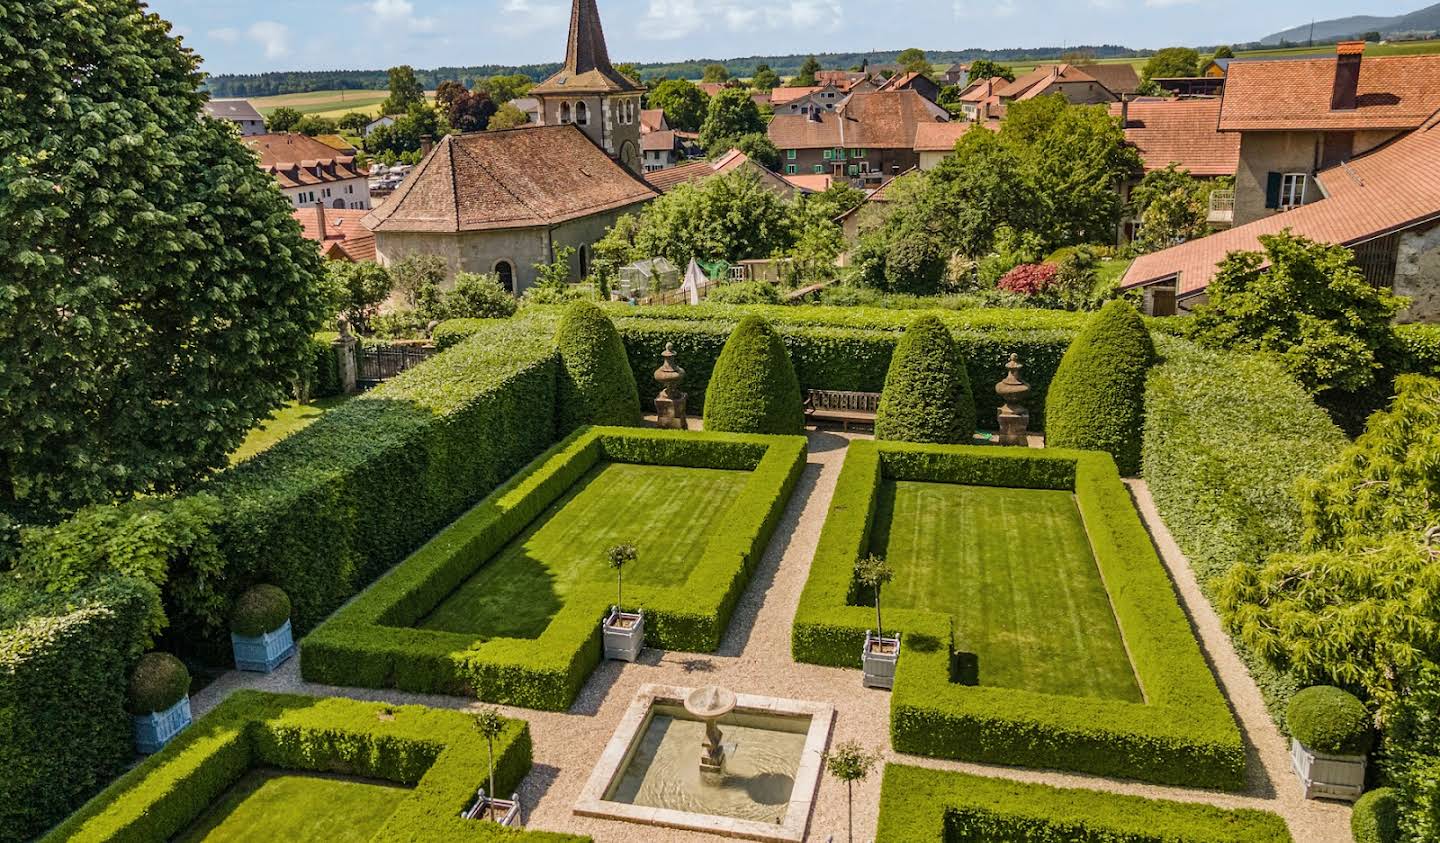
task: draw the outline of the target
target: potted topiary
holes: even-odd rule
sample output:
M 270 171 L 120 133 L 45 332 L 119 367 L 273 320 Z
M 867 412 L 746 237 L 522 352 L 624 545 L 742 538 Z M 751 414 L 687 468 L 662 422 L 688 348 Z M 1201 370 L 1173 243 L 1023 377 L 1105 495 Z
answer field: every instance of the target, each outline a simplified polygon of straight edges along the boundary
M 881 612 L 881 588 L 893 579 L 893 570 L 883 557 L 871 554 L 856 560 L 854 571 L 856 580 L 873 591 L 877 622 L 875 631 L 867 630 L 862 656 L 863 674 L 863 686 L 889 689 L 893 687 L 894 676 L 900 650 L 900 639 L 898 635 L 888 637 L 884 636 Z
M 612 547 L 607 550 L 608 565 L 617 572 L 617 603 L 613 606 L 602 624 L 605 658 L 634 662 L 643 648 L 644 634 L 644 620 L 643 611 L 628 613 L 623 611 L 623 568 L 637 558 L 638 552 L 634 544 L 624 543 Z
M 1287 710 L 1287 724 L 1292 737 L 1292 765 L 1304 786 L 1306 798 L 1327 798 L 1355 801 L 1364 790 L 1367 758 L 1374 736 L 1371 720 L 1363 704 L 1350 693 L 1332 686 L 1315 686 L 1302 690 L 1293 697 Z
M 513 794 L 511 799 L 500 799 L 486 794 L 487 790 L 482 788 L 477 793 L 477 802 L 462 815 L 469 819 L 487 819 L 505 826 L 517 826 L 519 819 L 519 807 L 518 794 Z M 488 757 L 488 793 L 492 795 L 495 791 L 494 770 L 494 741 L 503 731 L 505 722 L 496 709 L 487 707 L 475 713 L 473 721 L 476 730 L 486 741 Z
M 268 673 L 296 653 L 290 621 L 291 603 L 286 594 L 274 585 L 255 585 L 243 593 L 234 606 L 231 619 L 231 637 L 236 667 L 240 670 Z
M 879 753 L 868 752 L 859 742 L 849 741 L 837 745 L 825 758 L 825 766 L 832 776 L 846 784 L 847 790 L 847 841 L 853 843 L 853 784 L 867 778 L 880 758 Z
M 127 708 L 132 716 L 136 749 L 147 755 L 158 751 L 193 721 L 188 694 L 190 679 L 187 669 L 175 656 L 165 653 L 153 652 L 143 655 L 131 676 L 127 697 Z

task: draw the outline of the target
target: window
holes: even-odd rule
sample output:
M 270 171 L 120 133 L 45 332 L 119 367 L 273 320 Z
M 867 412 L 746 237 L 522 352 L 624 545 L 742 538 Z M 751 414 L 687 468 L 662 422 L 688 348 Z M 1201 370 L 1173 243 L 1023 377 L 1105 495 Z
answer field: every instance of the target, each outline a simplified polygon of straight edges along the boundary
M 787 149 L 786 154 L 787 160 L 796 160 L 798 151 L 794 149 Z
M 322 191 L 322 198 L 330 198 L 331 194 L 331 188 L 324 188 Z
M 798 175 L 798 166 L 794 164 L 787 164 L 785 170 L 787 175 Z
M 589 124 L 588 106 L 583 101 L 576 104 L 574 112 L 576 125 L 585 126 Z
M 1304 204 L 1308 180 L 1306 173 L 1290 173 L 1270 172 L 1268 176 L 1265 207 L 1268 209 L 1289 210 Z
M 827 160 L 834 160 L 834 150 L 828 148 L 824 150 L 824 158 Z
M 846 155 L 844 148 L 836 148 L 834 151 L 834 160 L 845 160 Z
M 813 167 L 813 172 L 816 174 L 824 174 L 825 168 L 823 164 L 814 164 Z
M 559 109 L 559 119 L 562 124 L 567 124 L 571 122 L 571 106 L 567 103 L 562 102 Z
M 496 263 L 494 267 L 494 271 L 501 285 L 507 292 L 514 293 L 514 266 L 508 261 L 503 260 Z
M 852 151 L 852 157 L 859 158 L 863 158 L 867 157 L 868 150 L 864 149 L 860 149 Z

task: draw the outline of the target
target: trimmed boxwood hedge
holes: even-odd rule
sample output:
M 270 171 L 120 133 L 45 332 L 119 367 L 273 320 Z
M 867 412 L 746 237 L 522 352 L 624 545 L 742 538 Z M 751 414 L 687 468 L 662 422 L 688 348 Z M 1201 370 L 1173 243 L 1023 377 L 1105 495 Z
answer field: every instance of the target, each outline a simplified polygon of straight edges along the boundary
M 424 840 L 471 841 L 582 841 L 588 837 L 504 828 L 490 821 L 461 819 L 459 813 L 471 805 L 488 769 L 486 741 L 474 730 L 472 718 L 461 712 L 337 699 L 238 691 L 157 753 L 132 769 L 42 839 L 47 843 L 66 841 L 134 841 L 138 843 L 169 839 L 183 831 L 246 772 L 255 767 L 334 773 L 390 782 L 414 788 L 370 840 L 379 843 Z M 527 723 L 509 719 L 495 743 L 495 781 L 501 793 L 510 793 L 531 768 L 531 742 Z
M 1354 843 L 1401 843 L 1397 793 L 1393 788 L 1383 787 L 1365 793 L 1355 802 L 1351 816 L 1351 830 Z
M 868 552 L 880 482 L 885 478 L 1025 488 L 1073 490 L 1146 703 L 1074 698 L 1006 688 L 961 685 L 952 681 L 953 623 L 948 614 L 890 608 L 886 624 L 902 634 L 902 649 L 891 700 L 891 743 L 900 752 L 1001 764 L 1062 769 L 1176 785 L 1228 789 L 1244 787 L 1245 755 L 1239 729 L 1206 663 L 1164 569 L 1109 455 L 1096 452 L 858 442 L 850 444 L 792 630 L 792 653 L 796 661 L 857 668 L 865 632 L 873 617 L 871 610 L 851 605 L 853 560 Z
M 876 839 L 888 843 L 987 843 L 1000 840 L 1044 843 L 1289 843 L 1292 839 L 1282 818 L 1273 813 L 1248 809 L 1228 810 L 1206 805 L 1154 799 L 1085 789 L 1065 788 L 900 765 L 886 765 L 883 779 Z
M 875 429 L 876 438 L 883 440 L 953 444 L 965 443 L 972 439 L 976 426 L 974 402 L 965 366 L 947 329 L 931 314 L 919 318 L 906 330 L 893 355 L 879 403 Z
M 179 659 L 169 653 L 151 652 L 142 656 L 132 673 L 127 692 L 127 710 L 134 715 L 143 715 L 167 710 L 189 694 L 190 677 L 187 669 Z
M 799 384 L 784 344 L 768 323 L 758 316 L 747 316 L 736 326 L 727 340 L 716 363 L 704 412 L 704 427 L 708 431 L 782 435 L 798 435 L 804 432 L 805 420 Z
M 1362 755 L 1368 753 L 1374 741 L 1373 722 L 1364 704 L 1352 694 L 1334 686 L 1313 686 L 1301 690 L 1292 697 L 1287 708 L 1286 723 L 1291 735 L 1313 752 L 1334 755 Z
M 477 643 L 474 636 L 413 627 L 600 461 L 745 470 L 753 474 L 682 587 L 658 588 L 627 582 L 625 592 L 645 607 L 647 641 L 653 646 L 696 653 L 716 649 L 737 603 L 774 530 L 804 466 L 804 438 L 587 427 L 564 440 L 434 538 L 403 563 L 302 641 L 301 674 L 311 682 L 431 693 L 470 694 L 489 701 L 547 710 L 566 710 L 603 654 L 598 624 L 614 595 L 609 589 L 572 593 L 540 637 L 533 639 L 496 638 Z
M 583 425 L 608 425 L 635 426 L 640 423 L 641 413 L 635 377 L 630 369 L 624 346 L 609 317 L 592 302 L 580 301 L 570 305 L 557 329 L 556 342 L 560 357 L 559 382 L 557 395 L 558 433 L 564 435 Z

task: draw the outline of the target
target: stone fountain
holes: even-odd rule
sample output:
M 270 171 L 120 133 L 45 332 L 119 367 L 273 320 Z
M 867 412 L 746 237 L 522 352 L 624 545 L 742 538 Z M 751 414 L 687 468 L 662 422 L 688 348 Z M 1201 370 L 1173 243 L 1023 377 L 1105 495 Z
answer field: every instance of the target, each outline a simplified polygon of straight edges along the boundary
M 737 696 L 727 689 L 712 685 L 697 689 L 688 695 L 684 702 L 686 712 L 705 723 L 705 735 L 699 769 L 706 773 L 722 773 L 726 754 L 722 742 L 722 734 L 718 726 L 718 720 L 736 709 Z

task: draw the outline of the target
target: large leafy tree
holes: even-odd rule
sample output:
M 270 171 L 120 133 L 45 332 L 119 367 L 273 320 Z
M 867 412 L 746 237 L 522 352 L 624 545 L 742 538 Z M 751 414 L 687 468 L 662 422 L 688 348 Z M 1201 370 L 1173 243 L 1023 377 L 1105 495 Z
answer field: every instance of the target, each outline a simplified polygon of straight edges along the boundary
M 817 81 L 816 76 L 823 68 L 814 56 L 809 56 L 802 64 L 795 75 L 788 84 L 792 87 L 806 87 L 816 85 Z
M 1137 249 L 1145 254 L 1209 235 L 1208 215 L 1210 194 L 1216 190 L 1227 189 L 1233 186 L 1233 178 L 1204 180 L 1191 177 L 1188 172 L 1172 164 L 1166 168 L 1148 173 L 1130 194 L 1131 215 L 1140 221 L 1140 229 L 1135 242 Z
M 383 114 L 402 114 L 408 112 L 413 105 L 425 103 L 424 89 L 418 80 L 412 67 L 408 65 L 401 65 L 388 69 L 389 96 L 382 106 Z
M 1147 82 L 1154 79 L 1184 77 L 1193 77 L 1199 74 L 1200 56 L 1196 50 L 1183 47 L 1173 47 L 1160 50 L 1148 60 L 1142 69 L 1142 79 Z
M 762 91 L 770 91 L 780 86 L 782 81 L 777 73 L 767 63 L 758 65 L 750 83 L 752 88 Z
M 266 119 L 266 127 L 268 131 L 278 133 L 289 132 L 302 120 L 303 116 L 298 110 L 287 106 L 282 106 L 274 109 Z
M 919 48 L 909 48 L 899 53 L 896 62 L 902 73 L 913 72 L 928 76 L 933 73 L 933 67 L 925 51 Z
M 977 59 L 971 64 L 968 79 L 970 83 L 983 81 L 997 77 L 1003 78 L 1013 82 L 1016 76 L 1011 68 L 989 59 Z
M 710 98 L 704 122 L 700 128 L 699 143 L 709 151 L 727 139 L 732 140 L 755 134 L 766 134 L 766 126 L 751 95 L 743 89 L 726 89 Z
M 728 69 L 723 63 L 712 63 L 705 66 L 702 75 L 702 81 L 708 83 L 724 83 L 730 81 L 730 74 Z
M 672 129 L 692 132 L 699 131 L 707 112 L 709 96 L 697 86 L 685 79 L 661 81 L 648 95 L 648 107 L 663 110 L 668 124 Z
M 227 124 L 202 118 L 198 59 L 170 35 L 170 25 L 132 0 L 0 0 L 6 58 L 0 65 L 0 388 L 0 520 L 52 520 L 85 503 L 182 487 L 221 465 L 254 423 L 281 404 L 304 359 L 325 307 L 319 253 L 301 234 L 288 203 Z

